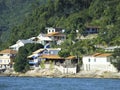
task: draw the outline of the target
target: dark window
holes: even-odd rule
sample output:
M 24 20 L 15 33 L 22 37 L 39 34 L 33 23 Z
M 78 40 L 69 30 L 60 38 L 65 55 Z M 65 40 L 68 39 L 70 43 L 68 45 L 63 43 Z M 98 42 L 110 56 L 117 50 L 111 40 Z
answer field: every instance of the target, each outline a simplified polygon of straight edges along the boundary
M 94 59 L 94 62 L 96 62 L 96 59 Z
M 90 62 L 90 59 L 88 59 L 88 62 Z

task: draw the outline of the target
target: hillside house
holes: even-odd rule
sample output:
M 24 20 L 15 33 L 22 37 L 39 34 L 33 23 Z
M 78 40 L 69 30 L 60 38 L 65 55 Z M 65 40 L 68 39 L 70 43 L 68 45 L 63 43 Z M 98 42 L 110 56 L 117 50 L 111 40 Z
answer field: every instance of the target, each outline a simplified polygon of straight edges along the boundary
M 17 53 L 15 50 L 6 49 L 1 51 L 0 52 L 0 68 L 4 69 L 8 68 L 12 68 L 13 64 L 13 61 Z
M 55 32 L 63 33 L 64 31 L 64 29 L 60 28 L 47 27 L 46 30 L 47 28 L 47 34 Z
M 98 71 L 96 70 L 103 71 L 107 71 L 116 72 L 117 71 L 115 67 L 111 64 L 112 56 L 112 54 L 106 53 L 100 54 L 102 53 L 95 53 L 97 54 L 87 56 L 83 56 L 82 60 L 83 64 L 83 70 L 88 71 Z
M 39 57 L 39 59 L 40 57 L 42 61 L 44 61 L 45 68 L 49 69 L 53 68 L 51 69 L 57 69 L 62 73 L 66 74 L 70 73 L 73 74 L 77 73 L 77 62 L 78 62 L 75 56 L 70 56 L 66 58 L 63 58 L 57 55 L 43 55 Z
M 54 33 L 50 33 L 46 35 L 53 40 L 54 43 L 55 41 L 55 44 L 60 45 L 65 39 L 66 41 L 66 35 L 62 33 L 58 32 L 52 32 Z
M 47 48 L 45 49 L 40 49 L 34 52 L 33 53 L 32 55 L 28 56 L 28 58 L 31 69 L 33 69 L 39 66 L 39 65 L 43 60 L 44 62 L 45 68 L 49 69 L 51 66 L 52 63 L 53 67 L 51 68 L 55 68 L 57 69 L 63 73 L 77 73 L 77 60 L 75 56 L 71 56 L 66 58 L 61 58 L 63 57 L 58 56 L 58 52 L 62 49 L 58 48 Z
M 39 57 L 42 55 L 57 55 L 58 53 L 61 49 L 59 48 L 46 48 L 37 50 L 35 52 L 34 51 L 32 55 L 28 56 L 29 63 L 31 67 L 31 68 L 38 67 L 39 64 L 41 60 Z
M 101 29 L 97 26 L 86 26 L 85 30 L 84 31 L 85 36 L 86 35 L 93 34 L 98 34 L 99 33 L 99 29 Z
M 60 45 L 65 39 L 66 41 L 66 35 L 64 34 L 65 30 L 61 28 L 60 28 L 46 27 L 48 28 L 46 28 L 47 30 L 47 35 L 45 36 L 47 36 L 52 39 L 52 40 L 55 44 Z
M 9 47 L 10 49 L 18 51 L 20 47 L 21 47 L 28 43 L 35 43 L 30 39 L 23 40 L 25 39 L 21 40 L 19 40 L 16 42 L 17 43 Z
M 45 35 L 47 34 L 41 34 L 41 33 L 36 37 L 29 38 L 33 41 L 35 42 L 33 43 L 39 43 L 43 45 L 48 44 L 46 43 L 51 43 L 52 41 L 52 39 L 47 36 Z
M 105 51 L 108 52 L 113 52 L 116 48 L 120 48 L 120 46 L 112 46 L 104 48 Z

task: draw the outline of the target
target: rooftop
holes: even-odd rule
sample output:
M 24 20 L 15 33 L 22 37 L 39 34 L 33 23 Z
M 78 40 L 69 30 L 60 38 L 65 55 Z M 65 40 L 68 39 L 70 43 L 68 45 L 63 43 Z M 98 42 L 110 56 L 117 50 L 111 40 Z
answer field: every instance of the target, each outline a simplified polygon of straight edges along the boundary
M 107 57 L 113 55 L 109 53 L 97 53 L 92 55 L 95 57 Z
M 47 36 L 65 36 L 65 35 L 59 32 L 54 32 L 47 34 Z
M 76 59 L 76 56 L 70 56 L 65 59 Z
M 43 55 L 39 58 L 43 58 L 52 59 L 57 59 L 55 60 L 60 59 L 64 59 L 58 55 Z
M 39 49 L 35 51 L 32 53 L 36 54 L 44 51 L 44 49 Z
M 17 51 L 9 49 L 5 49 L 5 50 L 0 51 L 0 54 L 16 54 L 17 52 Z
M 60 55 L 42 55 L 40 58 L 52 59 L 56 60 L 60 59 L 64 59 L 65 58 L 58 56 Z M 66 58 L 67 60 L 76 59 L 76 57 L 74 56 L 70 56 Z

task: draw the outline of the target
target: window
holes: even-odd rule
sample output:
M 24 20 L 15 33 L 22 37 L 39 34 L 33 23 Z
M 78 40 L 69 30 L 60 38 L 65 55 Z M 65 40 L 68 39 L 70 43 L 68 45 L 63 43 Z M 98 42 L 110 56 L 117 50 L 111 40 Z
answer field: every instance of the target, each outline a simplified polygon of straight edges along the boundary
M 4 63 L 6 63 L 6 60 L 4 60 Z
M 2 60 L 0 60 L 0 63 L 2 63 Z
M 107 59 L 107 62 L 110 62 L 110 59 Z
M 0 54 L 0 56 L 3 56 L 3 54 Z
M 90 59 L 88 59 L 88 62 L 90 62 Z
M 96 59 L 94 59 L 94 62 L 96 62 Z
M 53 54 L 53 51 L 51 51 L 50 54 Z

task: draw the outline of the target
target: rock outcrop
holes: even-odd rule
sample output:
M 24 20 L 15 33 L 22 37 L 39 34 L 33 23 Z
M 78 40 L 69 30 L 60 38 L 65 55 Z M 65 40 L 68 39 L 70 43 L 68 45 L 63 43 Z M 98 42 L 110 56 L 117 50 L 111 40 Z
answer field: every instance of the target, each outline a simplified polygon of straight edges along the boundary
M 16 73 L 13 69 L 9 69 L 2 73 L 0 73 L 0 76 L 25 76 L 40 77 L 58 77 L 63 78 L 61 77 L 76 78 L 120 78 L 120 73 L 116 72 L 112 72 L 102 71 L 80 71 L 79 73 L 75 74 L 62 74 L 59 70 L 55 69 L 43 69 L 37 68 L 34 70 L 30 70 L 25 73 Z

